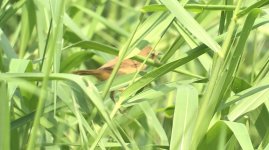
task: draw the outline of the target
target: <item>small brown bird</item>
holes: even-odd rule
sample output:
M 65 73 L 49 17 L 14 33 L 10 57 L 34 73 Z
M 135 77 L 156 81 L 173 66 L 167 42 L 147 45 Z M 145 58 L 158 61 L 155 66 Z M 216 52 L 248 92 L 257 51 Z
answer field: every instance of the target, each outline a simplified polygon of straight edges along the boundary
M 118 60 L 118 57 L 116 57 L 116 58 L 108 62 L 99 68 L 98 69 L 88 70 L 78 70 L 73 72 L 74 74 L 85 75 L 93 75 L 99 79 L 100 80 L 107 80 L 109 77 L 114 67 Z M 131 59 L 127 59 L 123 61 L 118 72 L 119 76 L 120 75 L 128 74 L 136 72 L 139 68 L 141 64 L 142 63 Z M 138 54 L 141 56 L 143 56 L 145 57 L 151 52 L 152 48 L 148 46 L 141 50 L 142 51 Z M 153 55 L 152 56 L 151 58 L 153 59 L 157 56 Z M 146 66 L 144 65 L 145 66 L 141 69 L 145 69 Z

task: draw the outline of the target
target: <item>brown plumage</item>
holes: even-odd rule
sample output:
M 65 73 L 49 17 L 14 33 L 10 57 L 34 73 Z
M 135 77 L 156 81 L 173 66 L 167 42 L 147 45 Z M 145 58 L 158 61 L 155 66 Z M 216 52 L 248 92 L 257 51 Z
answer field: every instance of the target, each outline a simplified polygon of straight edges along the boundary
M 99 79 L 102 80 L 107 80 L 109 77 L 114 67 L 118 60 L 118 57 L 116 57 L 116 58 L 108 62 L 99 68 L 98 69 L 90 70 L 78 70 L 73 72 L 74 74 L 85 75 L 93 75 Z M 118 74 L 122 75 L 124 74 L 128 74 L 136 72 L 139 68 L 141 64 L 140 62 L 131 59 L 127 59 L 123 61 L 118 72 Z M 139 53 L 140 56 L 144 56 L 145 57 L 149 54 L 152 49 L 150 46 L 146 47 Z M 146 66 L 144 65 L 145 66 L 141 69 L 145 69 Z

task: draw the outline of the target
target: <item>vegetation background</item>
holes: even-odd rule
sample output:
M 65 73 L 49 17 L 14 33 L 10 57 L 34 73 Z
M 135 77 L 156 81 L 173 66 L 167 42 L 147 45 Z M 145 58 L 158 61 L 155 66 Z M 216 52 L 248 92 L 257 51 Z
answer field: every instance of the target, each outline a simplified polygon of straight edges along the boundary
M 0 149 L 6 150 L 13 149 L 124 149 L 169 149 L 173 150 L 204 149 L 269 149 L 269 62 L 268 27 L 269 17 L 268 0 L 113 0 L 0 0 L 0 23 L 0 136 Z M 98 81 L 95 77 L 74 75 L 72 71 L 80 69 L 95 69 L 118 55 L 119 59 L 108 81 Z M 120 76 L 116 74 L 123 59 L 131 58 L 142 62 L 147 65 L 147 69 L 133 74 Z M 135 55 L 146 45 L 150 45 L 155 53 L 159 54 L 157 60 L 153 60 Z M 111 91 L 115 91 L 114 103 L 108 95 Z

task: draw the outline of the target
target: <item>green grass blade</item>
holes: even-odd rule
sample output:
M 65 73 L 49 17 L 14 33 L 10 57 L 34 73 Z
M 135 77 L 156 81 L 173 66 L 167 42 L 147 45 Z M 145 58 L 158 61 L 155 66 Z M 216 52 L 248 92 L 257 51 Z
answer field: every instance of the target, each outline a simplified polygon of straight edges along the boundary
M 269 144 L 267 144 L 267 146 L 263 149 L 265 150 L 269 150 Z
M 168 138 L 160 123 L 160 122 L 154 112 L 154 111 L 150 105 L 151 104 L 147 102 L 143 102 L 139 104 L 139 105 L 143 111 L 145 115 L 146 116 L 148 121 L 149 127 L 153 128 L 158 135 L 160 140 L 157 144 L 168 145 Z
M 161 0 L 161 1 L 169 10 L 177 19 L 183 26 L 187 29 L 199 40 L 206 45 L 212 50 L 215 52 L 216 52 L 221 56 L 224 54 L 221 54 L 221 48 L 218 43 L 214 40 L 213 39 L 201 26 L 183 7 L 181 4 L 180 4 L 175 0 L 168 1 L 164 0 Z
M 9 101 L 8 94 L 7 85 L 5 81 L 0 81 L 0 98 L 1 96 L 0 105 L 0 122 L 1 120 L 0 129 L 0 149 L 7 150 L 11 149 L 10 148 L 10 131 L 11 133 L 10 126 L 10 120 Z
M 14 50 L 10 44 L 10 43 L 8 39 L 2 30 L 0 28 L 0 47 L 3 49 L 4 55 L 5 53 L 8 58 L 17 58 L 17 55 Z
M 180 23 L 176 22 L 175 24 L 174 22 L 174 26 L 175 26 L 177 30 L 184 39 L 188 44 L 190 48 L 194 48 L 198 46 L 198 42 L 196 41 L 195 40 L 192 36 Z
M 174 113 L 173 120 L 172 134 L 171 138 L 170 147 L 171 150 L 176 149 L 188 149 L 190 148 L 192 132 L 194 127 L 194 122 L 195 122 L 198 110 L 198 93 L 195 88 L 189 85 L 179 85 L 177 89 L 177 96 Z
M 97 29 L 99 21 L 97 20 L 99 19 L 93 19 L 93 20 L 89 26 L 90 26 L 90 29 L 88 31 L 89 39 L 91 39 L 95 33 Z M 104 2 L 98 6 L 96 11 L 97 15 L 100 15 L 104 12 L 105 8 L 105 4 L 107 3 Z
M 229 66 L 229 68 L 227 72 L 227 76 L 226 80 L 227 80 L 224 85 L 224 87 L 228 87 L 231 86 L 231 81 L 235 80 L 234 79 L 233 75 L 234 75 L 237 69 L 241 59 L 240 58 L 242 57 L 246 43 L 247 39 L 248 38 L 253 25 L 255 20 L 260 13 L 261 12 L 260 9 L 254 9 L 248 16 L 246 20 L 247 23 L 244 24 L 239 40 L 235 48 L 233 54 L 232 52 L 233 57 L 229 57 L 231 58 L 231 62 Z M 227 92 L 224 89 L 223 93 Z
M 156 41 L 156 39 L 160 39 L 170 25 L 174 18 L 173 16 L 168 14 L 169 13 L 157 13 L 153 14 L 149 17 L 143 22 L 141 22 L 141 24 L 133 38 L 131 45 L 132 48 L 139 48 L 141 49 L 150 44 Z
M 129 101 L 125 103 L 124 102 L 123 107 L 127 107 L 135 105 L 144 101 L 153 101 L 161 97 L 165 98 L 166 94 L 174 90 L 175 90 L 176 86 L 173 82 L 172 84 L 167 84 L 155 87 L 156 88 L 146 90 L 136 95 L 128 100 Z
M 129 35 L 129 33 L 123 29 L 118 26 L 117 24 L 110 21 L 105 18 L 104 18 L 98 14 L 93 11 L 90 10 L 86 8 L 79 5 L 74 5 L 74 7 L 82 11 L 83 12 L 84 12 L 88 15 L 98 20 L 107 27 L 112 30 L 113 30 L 118 33 L 122 35 L 123 36 L 124 36 L 128 37 Z
M 74 68 L 79 66 L 82 63 L 93 56 L 93 53 L 86 51 L 81 51 L 77 52 L 71 54 L 73 55 L 66 57 L 63 61 L 62 59 L 61 65 L 60 72 L 70 72 L 70 70 Z
M 45 34 L 44 31 L 47 31 L 48 21 L 47 19 L 44 19 L 46 14 L 47 9 L 46 5 L 44 3 L 40 3 L 38 0 L 34 0 L 34 5 L 36 9 L 35 8 L 36 21 L 36 25 L 35 25 L 37 32 L 38 45 L 39 51 L 39 58 L 42 59 L 42 57 L 44 54 L 46 42 L 46 37 L 49 37 L 46 32 Z M 46 9 L 44 9 L 45 7 Z
M 67 27 L 81 39 L 84 40 L 88 40 L 87 34 L 86 36 L 85 33 L 82 32 L 84 31 L 81 31 L 80 27 L 74 23 L 74 21 L 66 14 L 64 14 L 64 25 Z
M 201 144 L 201 149 L 208 149 L 209 147 L 213 149 L 217 149 L 220 143 L 220 142 L 224 142 L 223 144 L 227 143 L 229 139 L 230 137 L 231 139 L 231 135 L 234 135 L 236 140 L 237 140 L 243 150 L 244 149 L 254 150 L 251 140 L 249 137 L 248 131 L 245 125 L 244 124 L 226 121 L 217 121 L 213 126 L 208 132 L 205 139 L 204 140 Z M 223 148 L 225 147 L 221 147 L 221 149 Z
M 228 126 L 231 131 L 232 131 L 239 143 L 242 148 L 243 149 L 247 149 L 254 150 L 249 134 L 247 129 L 245 125 L 238 123 L 233 122 L 229 122 L 225 121 L 224 123 Z
M 64 50 L 65 50 L 75 47 L 79 47 L 83 49 L 92 49 L 107 53 L 107 54 L 116 55 L 118 54 L 118 49 L 114 47 L 110 46 L 100 43 L 93 41 L 81 41 L 76 43 L 75 43 L 68 46 L 63 49 Z
M 243 10 L 238 14 L 238 17 L 241 17 L 249 13 L 254 9 L 259 8 L 263 6 L 269 2 L 269 0 L 260 0 L 256 2 L 251 5 Z
M 17 59 L 11 59 L 11 61 L 9 67 L 9 73 L 25 73 L 26 70 L 30 63 L 30 61 L 29 60 Z M 14 94 L 17 87 L 17 85 L 13 83 L 9 83 L 9 97 L 12 97 Z
M 24 55 L 27 50 L 28 43 L 29 41 L 34 28 L 34 26 L 36 23 L 35 17 L 36 18 L 35 14 L 34 3 L 31 1 L 27 1 L 24 6 L 22 10 L 23 11 L 22 14 L 21 36 L 20 47 L 19 54 L 19 58 L 23 58 Z
M 218 10 L 229 11 L 233 11 L 235 8 L 235 6 L 231 5 L 211 5 L 205 4 L 207 5 L 203 4 L 187 4 L 183 7 L 186 9 L 191 11 L 193 10 L 197 11 L 198 9 L 198 11 L 203 10 Z M 163 11 L 169 10 L 164 6 L 166 5 L 162 5 L 152 4 L 153 5 L 148 5 L 141 8 L 141 11 L 146 13 L 150 12 Z
M 231 107 L 231 109 L 228 115 L 229 120 L 233 121 L 237 119 L 241 116 L 257 108 L 262 104 L 268 100 L 269 88 L 265 85 L 262 86 L 256 87 L 241 92 L 243 93 L 238 93 L 237 96 L 231 97 L 231 99 L 229 99 L 230 103 L 233 102 L 238 102 L 234 105 L 236 106 Z

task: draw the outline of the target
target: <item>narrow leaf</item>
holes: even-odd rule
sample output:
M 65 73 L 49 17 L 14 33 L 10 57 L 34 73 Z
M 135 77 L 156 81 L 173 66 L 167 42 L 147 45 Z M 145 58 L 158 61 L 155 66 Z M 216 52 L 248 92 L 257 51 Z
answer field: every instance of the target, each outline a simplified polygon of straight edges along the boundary
M 231 135 L 234 135 L 240 145 L 242 149 L 254 150 L 253 146 L 251 142 L 250 136 L 248 133 L 248 131 L 245 125 L 240 123 L 225 121 L 217 121 L 207 133 L 206 136 L 206 138 L 200 143 L 199 148 L 203 150 L 205 149 L 205 150 L 209 148 L 210 146 L 210 149 L 218 149 L 220 145 L 218 144 L 222 143 L 224 144 L 228 142 L 228 140 L 231 140 Z M 225 147 L 220 147 L 223 148 Z
M 6 85 L 5 81 L 0 81 L 0 98 L 1 96 L 0 105 L 0 136 L 0 149 L 3 150 L 9 150 L 10 148 L 10 121 L 9 104 L 8 94 L 7 87 L 7 83 Z
M 198 39 L 206 45 L 212 50 L 216 52 L 221 55 L 220 51 L 221 49 L 220 45 L 208 34 L 194 18 L 189 14 L 177 0 L 168 0 L 170 1 L 165 0 L 161 0 L 161 1 L 169 10 L 177 19 L 183 26 L 187 29 Z
M 177 94 L 173 119 L 172 136 L 171 135 L 170 149 L 182 149 L 180 150 L 188 149 L 190 148 L 191 140 L 192 133 L 198 110 L 198 93 L 195 88 L 189 85 L 180 85 L 177 89 Z

